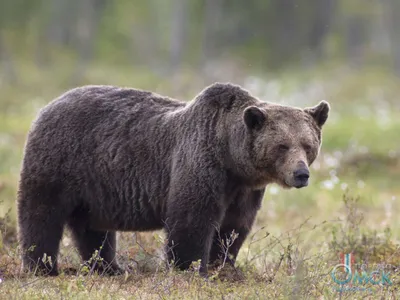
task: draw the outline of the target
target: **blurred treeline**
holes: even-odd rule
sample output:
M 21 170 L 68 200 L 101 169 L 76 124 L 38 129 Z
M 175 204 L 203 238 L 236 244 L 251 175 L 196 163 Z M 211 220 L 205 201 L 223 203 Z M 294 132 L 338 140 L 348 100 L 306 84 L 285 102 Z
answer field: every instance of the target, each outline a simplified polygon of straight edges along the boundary
M 0 0 L 0 54 L 2 79 L 11 82 L 18 82 L 19 73 L 14 62 L 21 60 L 33 61 L 39 68 L 51 68 L 62 60 L 76 66 L 72 76 L 76 79 L 84 76 L 85 71 L 91 63 L 101 61 L 116 65 L 143 67 L 159 75 L 167 76 L 186 67 L 204 72 L 222 61 L 237 60 L 254 69 L 269 70 L 294 66 L 308 67 L 322 62 L 338 60 L 355 67 L 371 64 L 387 67 L 400 75 L 400 0 L 160 0 Z

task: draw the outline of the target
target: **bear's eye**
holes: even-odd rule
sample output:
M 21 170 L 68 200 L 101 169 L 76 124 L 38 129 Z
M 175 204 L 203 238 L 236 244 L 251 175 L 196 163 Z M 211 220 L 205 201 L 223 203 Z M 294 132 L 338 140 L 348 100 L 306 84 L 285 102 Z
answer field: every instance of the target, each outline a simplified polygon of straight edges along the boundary
M 304 145 L 303 146 L 304 150 L 309 153 L 310 151 L 311 153 L 312 147 L 310 145 L 306 144 Z
M 280 152 L 285 152 L 289 150 L 289 146 L 284 144 L 279 144 L 281 145 L 277 145 L 279 146 L 277 147 Z

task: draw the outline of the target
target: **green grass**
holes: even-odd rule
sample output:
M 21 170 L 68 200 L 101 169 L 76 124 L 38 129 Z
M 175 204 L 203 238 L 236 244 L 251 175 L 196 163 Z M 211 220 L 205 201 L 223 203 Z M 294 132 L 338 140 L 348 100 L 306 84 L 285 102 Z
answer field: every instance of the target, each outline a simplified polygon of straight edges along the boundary
M 112 278 L 102 277 L 94 274 L 74 276 L 64 274 L 56 278 L 37 278 L 19 273 L 20 262 L 15 237 L 15 197 L 26 134 L 39 108 L 66 90 L 74 86 L 68 76 L 71 69 L 67 66 L 40 72 L 28 63 L 20 63 L 19 67 L 25 70 L 18 86 L 4 86 L 0 88 L 0 202 L 0 225 L 1 229 L 0 250 L 0 299 L 52 299 L 56 298 L 81 299 L 155 299 L 191 299 L 195 298 L 248 299 L 282 299 L 317 298 L 321 299 L 388 298 L 398 296 L 399 274 L 396 268 L 390 269 L 391 287 L 368 284 L 356 285 L 357 291 L 336 292 L 338 285 L 333 282 L 330 273 L 339 260 L 340 252 L 354 252 L 358 264 L 368 262 L 372 269 L 381 263 L 396 267 L 400 265 L 399 252 L 400 221 L 397 217 L 400 213 L 400 108 L 397 98 L 400 93 L 400 80 L 381 70 L 361 70 L 356 72 L 343 68 L 321 68 L 304 72 L 293 71 L 259 79 L 253 93 L 265 100 L 303 106 L 312 106 L 324 98 L 331 103 L 332 113 L 324 129 L 321 154 L 313 166 L 310 186 L 300 190 L 284 190 L 274 185 L 269 186 L 252 232 L 239 254 L 238 270 L 226 268 L 218 272 L 211 272 L 209 281 L 202 279 L 194 272 L 179 272 L 167 269 L 160 255 L 163 236 L 162 232 L 140 234 L 126 233 L 121 235 L 119 254 L 122 261 L 131 267 L 132 271 L 123 276 Z M 145 70 L 131 70 L 121 67 L 98 65 L 90 68 L 83 83 L 114 84 L 141 88 L 183 99 L 190 99 L 203 88 L 203 80 L 193 72 L 184 72 L 172 80 L 150 74 Z M 68 235 L 63 238 L 61 250 L 61 267 L 81 269 L 81 263 Z M 6 223 L 3 217 L 10 208 L 12 213 Z M 243 84 L 250 81 L 244 78 L 236 83 Z

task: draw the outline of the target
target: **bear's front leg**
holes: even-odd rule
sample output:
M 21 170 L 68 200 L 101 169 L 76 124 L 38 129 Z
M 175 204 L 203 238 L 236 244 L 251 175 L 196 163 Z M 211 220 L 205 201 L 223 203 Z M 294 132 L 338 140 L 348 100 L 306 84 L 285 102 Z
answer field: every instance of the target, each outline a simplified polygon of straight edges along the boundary
M 226 211 L 221 227 L 217 229 L 213 239 L 213 244 L 210 253 L 210 264 L 214 267 L 218 267 L 224 265 L 227 263 L 234 265 L 239 251 L 250 231 L 255 219 L 257 211 L 259 210 L 264 193 L 264 189 L 253 191 L 244 190 L 239 192 Z
M 174 176 L 176 182 L 172 182 L 167 205 L 167 209 L 164 227 L 167 233 L 168 239 L 168 244 L 166 250 L 170 262 L 173 261 L 176 266 L 183 270 L 188 269 L 193 261 L 201 260 L 200 269 L 200 275 L 207 276 L 207 266 L 209 259 L 209 255 L 216 228 L 219 228 L 225 209 L 223 202 L 223 179 L 218 171 L 212 172 L 208 169 L 207 174 L 203 173 L 201 177 L 194 173 L 186 173 L 185 176 Z

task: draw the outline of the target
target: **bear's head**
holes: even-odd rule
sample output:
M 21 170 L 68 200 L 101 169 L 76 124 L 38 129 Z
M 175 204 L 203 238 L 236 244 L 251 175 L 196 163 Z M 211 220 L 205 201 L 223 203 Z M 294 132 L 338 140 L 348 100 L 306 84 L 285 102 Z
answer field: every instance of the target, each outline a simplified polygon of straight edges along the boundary
M 314 161 L 318 155 L 321 143 L 321 130 L 328 117 L 328 113 L 330 108 L 328 102 L 322 101 L 314 107 L 301 109 L 273 104 L 264 104 L 252 105 L 245 108 L 243 112 L 242 118 L 245 129 L 246 139 L 250 144 L 248 149 L 250 160 L 255 172 L 255 176 L 256 181 L 260 181 L 261 185 L 264 183 L 274 182 L 286 188 L 294 187 L 299 188 L 307 186 L 310 175 L 309 167 Z
M 200 98 L 205 99 L 215 107 L 219 107 L 218 111 L 223 112 L 223 129 L 219 131 L 220 142 L 225 145 L 224 150 L 221 156 L 226 168 L 241 181 L 255 188 L 265 187 L 269 183 L 276 183 L 286 188 L 299 188 L 307 186 L 310 175 L 309 168 L 318 155 L 321 144 L 321 130 L 327 119 L 330 108 L 326 101 L 322 101 L 316 106 L 303 109 L 271 103 L 261 101 L 252 96 L 245 90 L 236 85 L 216 83 L 203 91 Z

